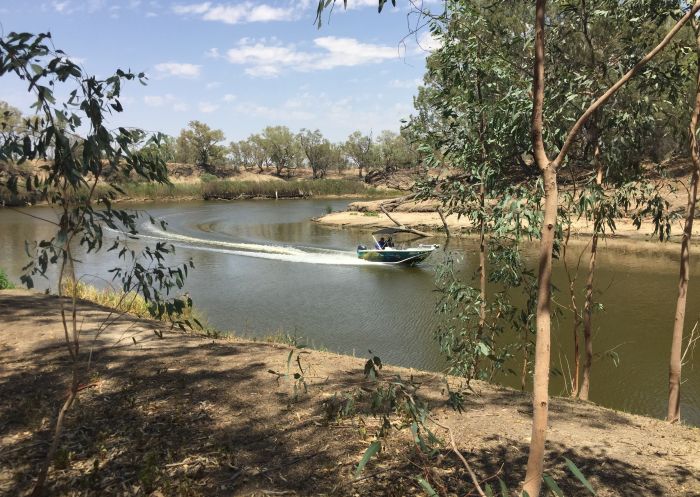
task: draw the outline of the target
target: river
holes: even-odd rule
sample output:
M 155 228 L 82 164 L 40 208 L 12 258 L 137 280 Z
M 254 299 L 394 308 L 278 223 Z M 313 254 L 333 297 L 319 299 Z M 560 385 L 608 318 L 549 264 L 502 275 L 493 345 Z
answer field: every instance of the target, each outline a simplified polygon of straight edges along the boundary
M 434 265 L 441 259 L 438 254 L 419 267 L 407 268 L 371 264 L 355 258 L 354 247 L 369 240 L 367 232 L 327 228 L 309 220 L 330 210 L 343 210 L 348 200 L 258 200 L 254 201 L 166 203 L 135 206 L 168 223 L 167 233 L 143 221 L 143 242 L 167 239 L 177 247 L 176 260 L 192 259 L 196 267 L 186 282 L 186 289 L 214 327 L 248 337 L 263 337 L 279 333 L 300 337 L 311 346 L 364 357 L 371 351 L 387 363 L 438 371 L 446 366 L 433 335 L 437 325 Z M 667 393 L 667 365 L 677 290 L 678 259 L 677 250 L 660 250 L 653 244 L 601 244 L 596 286 L 600 291 L 595 298 L 604 304 L 604 311 L 594 314 L 595 358 L 591 383 L 591 401 L 617 409 L 660 417 L 665 416 Z M 24 242 L 49 236 L 51 226 L 17 211 L 0 208 L 0 265 L 17 281 L 27 259 Z M 684 367 L 682 417 L 686 422 L 700 426 L 700 349 L 693 364 Z M 565 313 L 554 319 L 552 366 L 566 370 L 566 358 L 571 355 L 571 318 Z M 102 285 L 116 263 L 114 253 L 82 257 L 78 271 L 95 284 Z M 452 240 L 448 250 L 462 254 L 465 274 L 476 268 L 477 244 L 470 240 Z M 686 321 L 691 325 L 700 317 L 699 279 L 691 280 Z M 36 207 L 22 211 L 38 217 L 56 218 L 50 208 Z M 568 287 L 560 264 L 555 265 L 555 284 L 562 292 Z M 564 394 L 564 378 L 553 374 L 551 393 Z M 501 378 L 506 385 L 518 387 L 517 376 Z M 690 274 L 700 279 L 700 265 L 697 257 Z M 604 353 L 611 349 L 620 356 L 617 363 Z M 579 282 L 584 282 L 587 259 L 583 260 Z M 51 286 L 49 281 L 37 280 L 38 290 Z M 560 291 L 557 301 L 566 303 L 569 297 Z M 584 246 L 578 243 L 571 251 L 576 255 Z

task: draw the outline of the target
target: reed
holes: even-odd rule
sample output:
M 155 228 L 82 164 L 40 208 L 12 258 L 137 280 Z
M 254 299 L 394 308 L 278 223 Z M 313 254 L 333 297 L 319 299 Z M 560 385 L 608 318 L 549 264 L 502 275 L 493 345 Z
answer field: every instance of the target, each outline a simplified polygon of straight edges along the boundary
M 256 182 L 228 180 L 221 180 L 208 182 L 203 185 L 204 199 L 273 198 L 296 198 L 349 195 L 366 196 L 386 196 L 388 192 L 369 187 L 360 181 L 343 179 L 318 179 L 316 180 L 278 181 Z
M 147 200 L 160 201 L 201 199 L 205 200 L 216 199 L 229 200 L 255 198 L 299 198 L 333 196 L 354 196 L 366 198 L 393 197 L 401 192 L 370 187 L 358 180 L 342 179 L 328 179 L 280 181 L 242 181 L 217 179 L 213 180 L 184 183 L 161 184 L 142 182 L 125 182 L 118 185 L 121 192 L 115 192 L 106 184 L 99 184 L 94 192 L 96 197 L 106 197 L 111 190 L 116 194 L 116 200 Z M 39 193 L 23 191 L 14 194 L 0 186 L 0 205 L 17 206 L 40 203 L 43 199 Z M 82 201 L 87 200 L 89 191 L 86 187 L 75 194 L 74 200 Z

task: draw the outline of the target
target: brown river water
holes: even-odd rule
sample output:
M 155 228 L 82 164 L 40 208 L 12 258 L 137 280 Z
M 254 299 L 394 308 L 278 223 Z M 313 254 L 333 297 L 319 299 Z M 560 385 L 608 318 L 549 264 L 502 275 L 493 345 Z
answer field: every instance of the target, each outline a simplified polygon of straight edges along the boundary
M 142 243 L 165 239 L 175 244 L 177 260 L 193 259 L 195 266 L 185 288 L 215 328 L 250 337 L 263 337 L 280 332 L 300 337 L 309 345 L 365 358 L 369 349 L 387 363 L 438 371 L 446 367 L 433 335 L 437 325 L 434 265 L 443 257 L 438 253 L 418 268 L 403 268 L 372 264 L 357 259 L 354 250 L 359 243 L 367 244 L 370 237 L 366 232 L 328 228 L 309 221 L 330 209 L 343 210 L 349 200 L 263 200 L 259 201 L 156 203 L 134 206 L 168 222 L 167 233 L 144 223 Z M 591 383 L 591 400 L 605 406 L 663 418 L 666 409 L 668 357 L 677 291 L 678 244 L 670 248 L 647 242 L 614 242 L 600 244 L 599 269 L 596 275 L 597 298 L 605 308 L 594 316 L 595 358 Z M 26 261 L 25 241 L 50 236 L 51 226 L 14 210 L 0 209 L 0 264 L 16 282 Z M 700 348 L 684 370 L 682 416 L 685 422 L 700 426 Z M 554 319 L 552 365 L 566 371 L 572 348 L 570 315 L 565 313 Z M 82 257 L 78 271 L 96 285 L 105 285 L 116 262 L 113 252 Z M 690 328 L 700 317 L 700 251 L 695 251 L 688 302 L 687 323 Z M 464 272 L 469 275 L 476 268 L 477 244 L 471 240 L 452 240 L 447 249 L 460 254 Z M 555 264 L 555 284 L 560 290 L 557 301 L 568 302 L 566 279 L 560 263 Z M 564 378 L 553 373 L 551 393 L 565 394 Z M 56 217 L 49 208 L 35 207 L 24 211 L 40 217 Z M 520 379 L 507 375 L 498 381 L 517 388 Z M 52 287 L 52 280 L 37 280 L 37 289 Z M 578 281 L 584 282 L 587 258 L 583 260 Z M 573 260 L 585 244 L 576 243 L 571 250 Z M 613 349 L 620 359 L 616 364 L 606 352 Z M 430 243 L 444 243 L 438 237 Z

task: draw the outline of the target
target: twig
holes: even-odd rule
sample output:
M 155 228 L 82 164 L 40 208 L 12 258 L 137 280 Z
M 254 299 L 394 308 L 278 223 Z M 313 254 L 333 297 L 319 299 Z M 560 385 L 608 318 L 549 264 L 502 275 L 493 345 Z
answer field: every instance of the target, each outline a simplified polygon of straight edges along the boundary
M 448 435 L 449 433 L 452 448 L 455 453 L 460 459 L 467 470 L 474 485 L 478 492 L 481 497 L 486 497 L 486 495 L 481 487 L 476 475 L 467 461 L 463 456 L 457 447 L 455 442 L 451 428 L 447 427 Z

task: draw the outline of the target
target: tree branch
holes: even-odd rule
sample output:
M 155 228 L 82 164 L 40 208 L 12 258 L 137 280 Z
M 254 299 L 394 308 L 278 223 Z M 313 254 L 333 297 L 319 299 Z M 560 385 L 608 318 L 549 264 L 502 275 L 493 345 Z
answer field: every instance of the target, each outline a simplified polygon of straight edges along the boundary
M 578 133 L 591 116 L 602 106 L 623 86 L 663 49 L 667 46 L 677 33 L 700 9 L 700 0 L 696 0 L 693 6 L 674 26 L 667 34 L 661 42 L 624 75 L 600 97 L 590 105 L 573 126 L 568 133 L 565 141 L 559 153 L 552 163 L 555 169 L 559 167 L 565 158 Z M 544 51 L 543 35 L 538 30 L 536 40 L 535 103 L 535 110 L 533 110 L 533 135 L 535 131 L 535 119 L 538 101 L 538 96 L 543 98 L 544 92 L 543 84 L 541 90 L 542 94 L 539 96 L 537 84 L 538 69 L 542 70 L 542 78 L 544 74 L 544 60 L 538 62 L 540 48 Z M 546 0 L 540 0 L 538 4 L 544 4 Z M 539 151 L 539 145 L 537 145 L 536 156 Z M 542 37 L 542 43 L 540 47 L 540 37 Z M 541 138 L 541 126 L 540 128 L 540 140 Z M 539 118 L 541 119 L 541 108 Z M 544 16 L 544 7 L 542 12 Z M 538 17 L 540 13 L 538 8 Z

